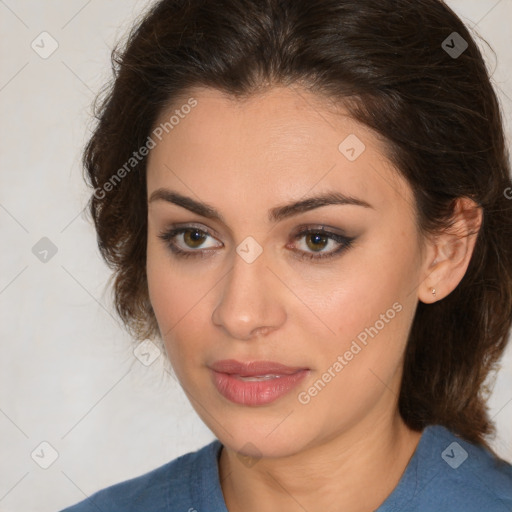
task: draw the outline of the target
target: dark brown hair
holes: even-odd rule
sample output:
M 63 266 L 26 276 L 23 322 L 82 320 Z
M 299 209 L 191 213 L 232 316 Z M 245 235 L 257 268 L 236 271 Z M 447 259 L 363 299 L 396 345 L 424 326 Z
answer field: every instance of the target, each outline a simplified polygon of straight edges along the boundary
M 97 125 L 84 154 L 87 181 L 95 190 L 88 207 L 97 229 L 99 249 L 113 272 L 116 310 L 135 339 L 160 336 L 149 298 L 145 266 L 147 234 L 146 158 L 130 159 L 146 143 L 160 115 L 195 86 L 212 87 L 240 100 L 274 85 L 299 86 L 347 107 L 353 118 L 371 128 L 385 140 L 390 159 L 414 191 L 419 227 L 425 235 L 450 226 L 455 198 L 466 196 L 483 208 L 483 220 L 467 272 L 455 290 L 443 299 L 429 305 L 419 302 L 407 345 L 399 406 L 404 422 L 417 431 L 430 424 L 442 424 L 464 438 L 490 447 L 484 437 L 496 433 L 485 404 L 489 391 L 487 380 L 506 346 L 512 311 L 512 206 L 505 192 L 511 185 L 500 107 L 479 49 L 461 20 L 441 0 L 164 0 L 155 4 L 133 28 L 123 49 L 112 53 L 114 77 L 96 107 Z M 469 46 L 458 56 L 448 49 L 462 50 L 462 38 Z

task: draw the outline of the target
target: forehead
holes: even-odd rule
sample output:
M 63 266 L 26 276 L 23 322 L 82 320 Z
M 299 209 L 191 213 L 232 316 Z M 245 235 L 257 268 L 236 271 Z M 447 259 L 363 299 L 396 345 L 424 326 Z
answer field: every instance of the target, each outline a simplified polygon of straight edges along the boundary
M 211 193 L 212 203 L 224 199 L 215 197 L 221 190 L 226 197 L 250 199 L 262 194 L 272 203 L 299 198 L 310 192 L 321 192 L 335 190 L 363 198 L 377 207 L 383 206 L 397 196 L 410 202 L 411 198 L 409 187 L 399 176 L 385 155 L 386 145 L 372 130 L 354 120 L 341 106 L 334 108 L 332 103 L 303 89 L 286 87 L 276 87 L 241 101 L 214 89 L 196 88 L 160 116 L 158 125 L 163 126 L 174 115 L 174 124 L 162 132 L 160 139 L 150 153 L 148 163 L 148 195 L 158 187 L 172 187 L 184 192 L 188 189 L 204 191 L 202 197 Z M 192 109 L 182 107 L 190 103 L 191 97 L 196 103 Z

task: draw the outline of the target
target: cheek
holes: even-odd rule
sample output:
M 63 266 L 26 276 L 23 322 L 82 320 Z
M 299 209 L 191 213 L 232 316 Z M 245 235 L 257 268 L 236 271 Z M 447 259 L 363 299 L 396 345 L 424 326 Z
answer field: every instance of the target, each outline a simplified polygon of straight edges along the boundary
M 209 318 L 207 309 L 209 297 L 208 292 L 215 284 L 209 285 L 206 279 L 202 279 L 194 274 L 194 278 L 189 275 L 185 265 L 174 262 L 170 256 L 160 249 L 156 250 L 148 244 L 147 263 L 147 273 L 149 296 L 168 355 L 173 367 L 178 368 L 184 362 L 191 364 L 199 361 L 202 351 L 198 345 L 207 343 L 208 335 L 205 329 L 205 321 Z
M 177 262 L 170 250 L 165 247 L 165 242 L 156 238 L 156 235 L 151 228 L 148 233 L 148 241 L 146 259 L 146 269 L 148 284 L 149 297 L 158 322 L 163 335 L 177 323 L 179 319 L 185 316 L 195 296 L 199 293 L 197 280 L 191 280 L 188 276 L 186 268 L 182 263 Z
M 341 418 L 362 414 L 376 404 L 382 395 L 395 392 L 397 373 L 401 370 L 402 358 L 415 309 L 414 294 L 410 294 L 410 280 L 403 277 L 404 267 L 397 263 L 385 271 L 378 265 L 369 266 L 373 262 L 361 260 L 358 265 L 351 266 L 351 272 L 332 279 L 324 286 L 322 295 L 316 295 L 317 301 L 312 308 L 333 333 L 323 326 L 321 333 L 312 329 L 311 315 L 307 315 L 310 321 L 302 317 L 300 330 L 306 334 L 309 344 L 306 349 L 315 370 L 311 378 L 298 391 L 303 393 L 298 398 L 300 405 L 308 402 L 310 417 L 322 417 L 326 425 L 336 426 Z M 332 404 L 336 404 L 336 408 L 332 409 Z
M 312 278 L 310 284 L 306 287 L 302 286 L 301 294 L 310 308 L 322 321 L 323 325 L 320 337 L 323 342 L 325 356 L 323 364 L 328 366 L 347 351 L 357 352 L 353 359 L 357 359 L 367 372 L 369 367 L 384 369 L 386 365 L 394 366 L 402 355 L 416 306 L 415 281 L 418 272 L 417 259 L 409 247 L 408 251 L 402 251 L 394 244 L 386 241 L 393 238 L 388 236 L 379 242 L 375 236 L 375 243 L 345 259 L 339 268 L 315 283 Z M 304 319 L 301 319 L 303 329 L 307 329 Z M 313 316 L 307 315 L 310 320 Z
M 147 276 L 149 296 L 153 311 L 154 311 L 162 338 L 167 346 L 167 340 L 180 320 L 186 314 L 185 305 L 188 291 L 187 287 L 180 286 L 180 279 L 176 272 L 173 271 L 172 262 L 169 256 L 152 242 L 148 242 L 146 270 Z

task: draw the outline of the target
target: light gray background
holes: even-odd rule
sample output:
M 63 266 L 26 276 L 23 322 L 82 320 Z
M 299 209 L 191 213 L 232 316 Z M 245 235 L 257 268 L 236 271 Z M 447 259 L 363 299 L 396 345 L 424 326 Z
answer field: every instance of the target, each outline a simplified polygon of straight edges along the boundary
M 0 511 L 51 512 L 78 501 L 98 489 L 145 472 L 213 440 L 213 434 L 200 422 L 176 381 L 166 373 L 162 356 L 147 368 L 134 357 L 132 342 L 113 317 L 110 299 L 104 288 L 110 273 L 99 256 L 93 227 L 81 213 L 89 194 L 81 178 L 80 154 L 91 125 L 90 107 L 95 94 L 110 75 L 110 51 L 115 40 L 124 35 L 134 19 L 150 2 L 143 0 L 76 1 L 0 0 L 1 45 L 0 50 L 0 220 L 2 243 L 0 285 L 1 336 L 0 389 Z M 510 142 L 512 111 L 512 0 L 449 0 L 449 4 L 492 45 L 498 59 L 482 44 L 506 117 L 506 130 Z M 512 462 L 512 349 L 508 350 L 489 405 L 499 430 L 494 445 L 503 457 Z M 44 60 L 30 46 L 44 30 L 58 42 L 58 50 Z M 38 260 L 31 249 L 42 237 L 48 237 L 59 250 L 46 264 Z M 59 456 L 48 469 L 42 469 L 31 457 L 47 463 L 52 451 L 39 444 L 44 441 L 52 445 Z

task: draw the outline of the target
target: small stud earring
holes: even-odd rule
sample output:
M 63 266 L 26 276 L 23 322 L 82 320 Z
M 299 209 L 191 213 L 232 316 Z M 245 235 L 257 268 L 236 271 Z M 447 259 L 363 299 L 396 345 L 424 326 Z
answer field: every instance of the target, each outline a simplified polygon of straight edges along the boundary
M 435 288 L 432 288 L 432 293 L 434 296 L 435 297 L 436 296 L 436 292 Z

